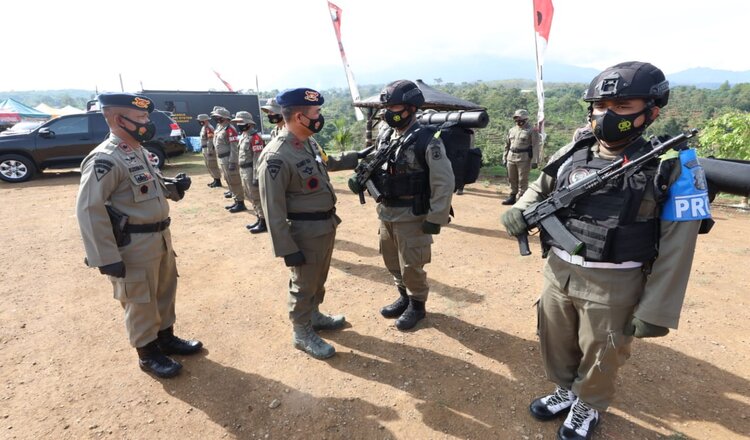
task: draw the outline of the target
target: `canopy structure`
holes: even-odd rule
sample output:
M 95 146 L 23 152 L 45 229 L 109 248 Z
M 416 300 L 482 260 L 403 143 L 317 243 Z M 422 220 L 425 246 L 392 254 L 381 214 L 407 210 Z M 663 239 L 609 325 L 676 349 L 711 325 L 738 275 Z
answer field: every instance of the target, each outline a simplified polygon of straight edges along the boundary
M 485 110 L 485 108 L 479 105 L 469 101 L 455 97 L 447 93 L 437 90 L 426 84 L 419 78 L 415 82 L 424 95 L 425 103 L 421 109 L 433 109 L 439 111 L 464 110 Z M 377 109 L 381 107 L 379 99 L 379 95 L 374 95 L 363 100 L 352 103 L 357 107 Z
M 47 113 L 41 112 L 11 98 L 8 98 L 0 102 L 0 120 L 7 124 L 8 123 L 19 122 L 22 120 L 44 120 L 49 119 L 51 115 Z
M 52 118 L 64 115 L 73 114 L 83 113 L 83 110 L 78 109 L 69 105 L 62 108 L 58 108 L 52 107 L 44 103 L 41 103 L 34 108 L 43 113 L 49 114 Z

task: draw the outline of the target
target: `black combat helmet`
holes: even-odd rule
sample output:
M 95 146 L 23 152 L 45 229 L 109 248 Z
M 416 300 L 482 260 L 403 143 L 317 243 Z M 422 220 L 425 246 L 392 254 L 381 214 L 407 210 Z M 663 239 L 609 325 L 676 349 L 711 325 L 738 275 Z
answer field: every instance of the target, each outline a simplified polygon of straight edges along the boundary
M 387 85 L 382 91 L 380 95 L 380 101 L 383 106 L 387 106 L 403 104 L 411 105 L 419 108 L 424 104 L 425 100 L 422 92 L 415 83 L 407 80 L 397 80 Z
M 662 107 L 667 105 L 669 97 L 669 84 L 661 70 L 649 63 L 630 61 L 607 68 L 593 79 L 584 94 L 583 101 L 592 102 L 608 99 L 628 99 L 635 98 L 652 99 L 655 106 Z

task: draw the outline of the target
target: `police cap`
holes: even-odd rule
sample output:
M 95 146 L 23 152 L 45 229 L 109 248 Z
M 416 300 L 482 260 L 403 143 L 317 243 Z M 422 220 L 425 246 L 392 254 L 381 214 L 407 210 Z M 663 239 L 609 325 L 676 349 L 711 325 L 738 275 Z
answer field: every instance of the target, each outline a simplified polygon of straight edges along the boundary
M 207 114 L 199 114 L 196 119 L 199 121 L 206 121 L 210 119 L 209 115 Z
M 248 125 L 255 125 L 255 122 L 253 118 L 252 114 L 246 111 L 239 111 L 231 121 Z
M 98 97 L 100 108 L 115 107 L 124 107 L 139 110 L 144 110 L 150 113 L 154 110 L 154 105 L 151 99 L 143 95 L 127 93 L 101 93 Z
M 266 105 L 261 106 L 261 110 L 265 112 L 266 113 L 271 113 L 280 114 L 281 112 L 281 108 L 277 103 L 275 98 L 270 98 L 266 101 Z
M 520 109 L 516 110 L 513 116 L 513 119 L 519 118 L 518 119 L 526 120 L 529 118 L 529 114 L 527 110 L 523 109 Z
M 276 101 L 279 106 L 284 107 L 311 106 L 319 106 L 324 104 L 324 98 L 318 91 L 308 88 L 297 88 L 295 89 L 288 89 L 281 92 L 276 96 Z

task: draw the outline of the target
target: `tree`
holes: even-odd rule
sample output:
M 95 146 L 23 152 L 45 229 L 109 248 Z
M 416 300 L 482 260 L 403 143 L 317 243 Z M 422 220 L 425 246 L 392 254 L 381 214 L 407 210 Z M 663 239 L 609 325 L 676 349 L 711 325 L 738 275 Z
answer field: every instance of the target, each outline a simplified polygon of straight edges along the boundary
M 744 112 L 729 112 L 708 121 L 699 136 L 700 145 L 699 150 L 705 156 L 711 155 L 722 158 L 750 160 L 750 113 Z
M 334 144 L 338 151 L 344 151 L 348 149 L 348 146 L 352 144 L 353 138 L 352 130 L 350 125 L 348 125 L 346 119 L 340 118 L 335 120 L 333 124 L 335 128 L 333 135 Z

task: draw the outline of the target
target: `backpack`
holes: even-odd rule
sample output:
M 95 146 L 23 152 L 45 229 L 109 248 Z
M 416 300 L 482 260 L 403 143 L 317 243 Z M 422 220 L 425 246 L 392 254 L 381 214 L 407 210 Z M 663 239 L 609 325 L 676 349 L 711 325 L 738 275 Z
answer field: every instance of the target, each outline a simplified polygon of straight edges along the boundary
M 483 164 L 483 157 L 480 148 L 470 148 L 471 144 L 471 138 L 474 134 L 473 130 L 461 127 L 455 122 L 447 122 L 440 125 L 423 125 L 423 129 L 432 134 L 440 130 L 440 138 L 445 146 L 446 154 L 451 163 L 455 179 L 455 187 L 460 188 L 467 184 L 475 183 L 479 176 L 480 170 Z M 428 168 L 424 159 L 424 155 L 430 136 L 425 136 L 426 142 L 417 142 L 416 148 L 419 150 L 417 156 L 424 169 Z

